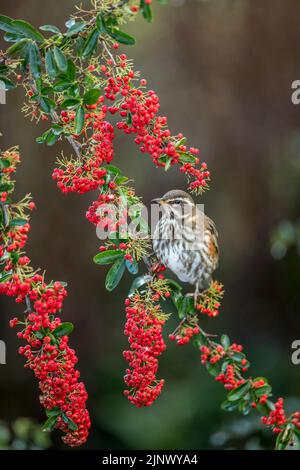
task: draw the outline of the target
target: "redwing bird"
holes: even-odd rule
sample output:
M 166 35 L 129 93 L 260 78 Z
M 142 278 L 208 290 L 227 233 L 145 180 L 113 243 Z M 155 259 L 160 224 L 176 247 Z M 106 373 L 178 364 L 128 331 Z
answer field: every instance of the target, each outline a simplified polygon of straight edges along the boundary
M 207 288 L 211 280 L 211 276 L 217 267 L 219 257 L 218 240 L 217 242 L 218 234 L 214 222 L 201 211 L 194 202 L 192 197 L 186 192 L 179 190 L 173 190 L 166 193 L 163 197 L 155 199 L 151 202 L 158 203 L 163 209 L 163 214 L 155 229 L 153 239 L 153 248 L 158 259 L 163 264 L 176 274 L 180 281 L 189 283 L 195 286 L 195 303 L 200 292 Z

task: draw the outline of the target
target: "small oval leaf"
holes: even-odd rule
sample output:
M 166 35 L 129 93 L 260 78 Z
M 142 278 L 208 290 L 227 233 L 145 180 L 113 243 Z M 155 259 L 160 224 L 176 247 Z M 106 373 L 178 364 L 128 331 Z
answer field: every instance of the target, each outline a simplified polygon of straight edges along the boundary
M 65 322 L 58 326 L 52 333 L 55 337 L 59 337 L 66 336 L 70 335 L 73 331 L 74 330 L 74 326 L 73 324 L 69 322 Z
M 121 258 L 116 261 L 110 269 L 106 277 L 105 285 L 107 290 L 110 291 L 114 290 L 116 288 L 120 281 L 123 276 L 125 269 L 125 263 L 124 259 Z
M 108 250 L 97 254 L 93 259 L 95 264 L 104 265 L 110 264 L 114 262 L 118 259 L 124 257 L 124 251 L 120 250 Z

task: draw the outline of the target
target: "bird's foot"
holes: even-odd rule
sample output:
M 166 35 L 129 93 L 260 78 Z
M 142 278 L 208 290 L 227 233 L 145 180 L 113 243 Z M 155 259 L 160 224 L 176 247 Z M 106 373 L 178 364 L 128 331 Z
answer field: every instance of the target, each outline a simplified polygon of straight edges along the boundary
M 194 291 L 196 292 L 188 293 L 185 295 L 188 297 L 192 297 L 194 300 L 194 306 L 196 309 L 198 302 L 198 298 L 202 295 L 198 293 L 200 292 Z
M 202 300 L 206 297 L 205 296 L 209 290 L 209 288 L 203 289 L 200 293 L 199 288 L 196 287 L 195 291 L 191 293 L 185 294 L 189 297 L 193 297 L 194 299 L 194 305 L 196 309 L 198 302 L 198 300 Z

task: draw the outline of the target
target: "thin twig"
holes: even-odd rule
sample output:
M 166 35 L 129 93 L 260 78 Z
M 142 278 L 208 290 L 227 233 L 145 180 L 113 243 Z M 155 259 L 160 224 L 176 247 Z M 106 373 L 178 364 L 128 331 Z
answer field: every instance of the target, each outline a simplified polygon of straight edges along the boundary
M 81 158 L 81 145 L 77 142 L 70 136 L 65 136 L 66 139 L 72 147 L 75 152 L 77 157 L 80 158 Z M 53 122 L 57 124 L 59 122 L 59 118 L 56 112 L 55 111 L 51 111 L 51 113 L 50 113 L 53 120 Z
M 112 54 L 109 50 L 107 46 L 105 41 L 104 40 L 100 41 L 102 42 L 103 48 L 107 54 L 114 65 L 116 65 L 116 62 L 113 55 Z

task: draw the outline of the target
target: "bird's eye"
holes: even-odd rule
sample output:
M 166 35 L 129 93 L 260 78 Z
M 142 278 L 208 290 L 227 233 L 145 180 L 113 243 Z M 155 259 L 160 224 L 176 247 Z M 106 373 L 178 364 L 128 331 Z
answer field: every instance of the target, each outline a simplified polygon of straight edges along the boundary
M 181 200 L 175 200 L 174 199 L 173 204 L 181 204 Z

